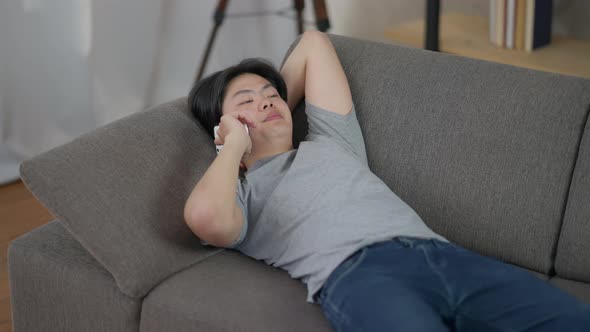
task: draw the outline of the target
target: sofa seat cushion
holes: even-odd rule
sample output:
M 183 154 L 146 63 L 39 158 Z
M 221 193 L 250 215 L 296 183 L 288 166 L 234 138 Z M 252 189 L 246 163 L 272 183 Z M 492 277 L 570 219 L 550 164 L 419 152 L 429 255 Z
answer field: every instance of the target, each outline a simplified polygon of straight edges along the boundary
M 567 292 L 575 296 L 581 300 L 585 302 L 590 304 L 590 283 L 583 282 L 572 280 L 565 279 L 557 277 L 552 277 L 550 283 Z
M 142 308 L 140 331 L 144 332 L 151 331 L 255 331 L 259 332 L 294 331 L 332 331 L 328 322 L 324 317 L 319 305 L 306 303 L 306 290 L 302 282 L 293 279 L 284 271 L 248 257 L 234 250 L 224 250 L 172 276 L 153 289 L 144 300 Z

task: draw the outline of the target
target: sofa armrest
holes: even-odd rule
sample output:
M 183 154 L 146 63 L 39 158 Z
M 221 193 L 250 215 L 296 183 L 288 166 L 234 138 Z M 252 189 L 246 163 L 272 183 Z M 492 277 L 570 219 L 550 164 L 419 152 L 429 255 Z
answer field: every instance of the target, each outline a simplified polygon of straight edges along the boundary
M 58 221 L 53 221 L 34 230 L 12 241 L 8 251 L 8 264 L 13 327 L 13 331 L 138 331 L 141 300 L 129 298 L 119 290 L 111 274 L 86 251 Z

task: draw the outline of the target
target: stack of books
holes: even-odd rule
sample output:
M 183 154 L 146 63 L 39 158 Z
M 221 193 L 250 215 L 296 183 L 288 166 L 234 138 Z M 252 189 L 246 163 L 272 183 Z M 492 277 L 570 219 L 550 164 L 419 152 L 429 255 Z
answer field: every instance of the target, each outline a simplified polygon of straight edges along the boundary
M 523 50 L 529 52 L 535 49 L 549 44 L 551 40 L 551 26 L 553 6 L 553 0 L 490 0 L 490 40 L 495 46 L 510 49 Z

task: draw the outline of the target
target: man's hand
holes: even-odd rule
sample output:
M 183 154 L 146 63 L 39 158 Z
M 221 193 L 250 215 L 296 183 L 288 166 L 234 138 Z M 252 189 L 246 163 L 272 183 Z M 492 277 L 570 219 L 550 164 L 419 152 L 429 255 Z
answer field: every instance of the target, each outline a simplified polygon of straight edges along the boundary
M 222 145 L 232 145 L 238 147 L 243 153 L 241 154 L 250 154 L 252 147 L 252 142 L 248 133 L 244 128 L 244 124 L 248 125 L 251 129 L 257 127 L 253 122 L 243 115 L 239 113 L 235 114 L 227 114 L 222 116 L 217 133 L 218 137 L 215 138 L 215 144 Z

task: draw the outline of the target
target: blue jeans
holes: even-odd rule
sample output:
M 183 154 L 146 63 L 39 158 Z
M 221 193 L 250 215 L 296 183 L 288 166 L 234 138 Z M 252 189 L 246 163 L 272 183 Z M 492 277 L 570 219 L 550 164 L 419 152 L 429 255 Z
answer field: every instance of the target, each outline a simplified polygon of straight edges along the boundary
M 438 331 L 475 331 L 479 332 L 496 331 L 590 331 L 590 306 L 520 268 L 471 251 L 454 244 L 431 239 L 422 239 L 407 237 L 399 237 L 392 240 L 373 244 L 359 250 L 338 266 L 332 273 L 319 293 L 317 299 L 326 317 L 336 331 L 366 331 L 370 332 L 389 331 L 433 332 Z

